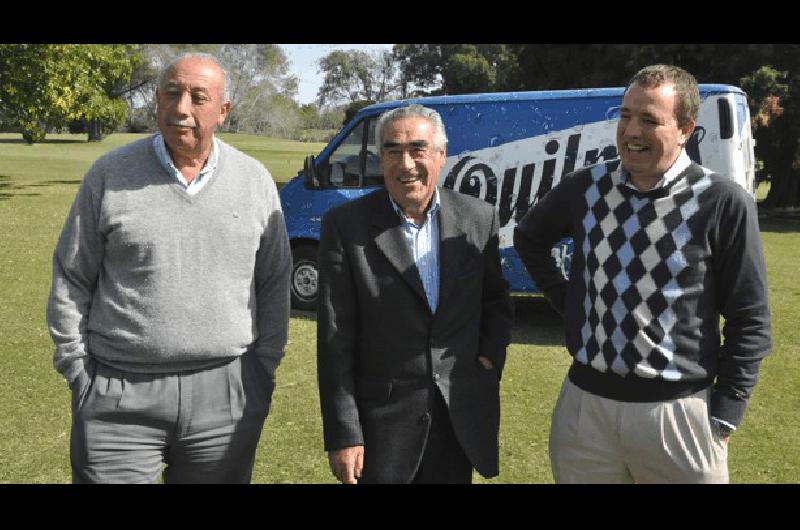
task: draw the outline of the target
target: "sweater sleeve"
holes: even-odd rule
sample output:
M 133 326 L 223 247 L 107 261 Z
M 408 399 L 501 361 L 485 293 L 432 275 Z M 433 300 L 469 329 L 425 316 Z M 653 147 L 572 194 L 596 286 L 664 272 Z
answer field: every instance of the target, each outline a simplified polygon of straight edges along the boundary
M 568 283 L 552 254 L 552 248 L 560 239 L 570 236 L 570 205 L 569 200 L 574 176 L 568 176 L 534 205 L 525 215 L 517 225 L 514 231 L 514 245 L 522 261 L 536 285 L 559 313 L 563 316 L 565 311 L 566 295 Z
M 267 180 L 267 188 L 265 208 L 268 216 L 257 253 L 254 274 L 256 290 L 258 338 L 255 344 L 255 351 L 272 379 L 284 355 L 287 338 L 290 313 L 290 280 L 292 265 L 292 256 L 283 214 L 276 186 L 270 176 Z
M 749 398 L 757 381 L 760 364 L 771 348 L 771 320 L 769 308 L 766 269 L 755 203 L 737 188 L 719 204 L 714 261 L 716 280 L 717 306 L 725 319 L 718 371 L 711 402 L 710 415 L 736 426 L 741 422 Z
M 97 174 L 101 171 L 96 163 L 85 176 L 72 205 L 54 252 L 52 263 L 52 283 L 46 311 L 49 332 L 55 345 L 54 366 L 70 383 L 79 375 L 83 368 L 83 358 L 89 355 L 87 333 L 89 313 L 99 273 L 104 257 L 104 240 L 98 229 L 100 205 L 99 193 L 91 188 Z

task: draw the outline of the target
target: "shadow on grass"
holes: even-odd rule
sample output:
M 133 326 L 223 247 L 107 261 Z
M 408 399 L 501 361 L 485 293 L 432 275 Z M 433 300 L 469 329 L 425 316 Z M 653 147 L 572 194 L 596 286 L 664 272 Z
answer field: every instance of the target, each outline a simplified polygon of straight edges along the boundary
M 303 320 L 312 321 L 317 321 L 317 315 L 316 311 L 307 311 L 295 309 L 292 309 L 290 314 L 291 318 L 295 318 Z
M 86 139 L 48 139 L 46 138 L 40 142 L 36 142 L 35 144 L 28 144 L 24 139 L 20 138 L 0 138 L 0 144 L 20 144 L 25 145 L 48 144 L 67 144 L 84 143 L 88 143 Z
M 564 323 L 561 317 L 543 297 L 515 296 L 512 298 L 515 308 L 515 322 L 512 332 L 512 342 L 520 344 L 532 344 L 549 346 L 564 345 Z M 317 315 L 315 311 L 306 311 L 291 309 L 291 317 L 308 321 L 317 321 Z
M 43 187 L 47 187 L 55 185 L 80 185 L 81 179 L 50 180 L 32 184 L 15 184 L 7 175 L 0 175 L 0 200 L 7 200 L 15 197 L 34 196 L 40 196 L 40 193 L 8 193 L 5 191 L 18 190 L 25 190 L 30 188 Z
M 514 296 L 515 322 L 512 332 L 512 342 L 519 344 L 531 344 L 547 346 L 565 345 L 564 332 L 564 323 L 562 317 L 556 312 L 545 298 L 540 296 Z
M 39 183 L 26 185 L 26 187 L 43 187 L 55 185 L 80 185 L 83 179 L 65 179 L 63 180 L 53 180 L 43 181 Z
M 0 200 L 9 200 L 14 198 L 25 197 L 31 197 L 42 196 L 38 193 L 16 193 L 12 194 L 6 193 L 0 193 Z
M 11 198 L 15 195 L 8 193 L 6 193 L 2 190 L 11 189 L 11 183 L 10 178 L 4 175 L 0 175 L 0 200 L 6 200 Z
M 780 233 L 800 232 L 800 216 L 786 217 L 768 214 L 763 216 L 759 215 L 759 226 L 761 232 Z

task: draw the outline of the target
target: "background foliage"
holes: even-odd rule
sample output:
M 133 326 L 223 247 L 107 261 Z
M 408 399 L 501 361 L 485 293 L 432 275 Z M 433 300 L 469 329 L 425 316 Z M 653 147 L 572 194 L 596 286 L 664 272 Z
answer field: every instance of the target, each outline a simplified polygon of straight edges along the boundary
M 125 92 L 133 70 L 139 66 L 142 60 L 135 45 L 95 45 L 1 44 L 0 49 L 0 105 L 7 120 L 19 129 L 27 143 L 41 142 L 49 128 L 60 127 L 73 120 L 83 120 L 91 125 L 94 135 L 90 134 L 89 140 L 99 140 L 104 128 L 113 129 L 124 122 L 127 115 L 127 106 L 121 98 Z
M 623 85 L 641 67 L 658 62 L 676 64 L 689 70 L 702 83 L 721 83 L 742 86 L 747 92 L 752 113 L 759 175 L 772 183 L 763 208 L 796 209 L 800 201 L 800 44 L 580 44 L 558 43 L 550 44 L 397 44 L 389 51 L 370 54 L 355 50 L 335 50 L 320 60 L 317 69 L 325 76 L 314 105 L 297 104 L 297 78 L 291 74 L 284 50 L 277 44 L 203 44 L 85 45 L 0 44 L 0 127 L 19 131 L 28 142 L 41 141 L 47 133 L 68 127 L 73 131 L 86 132 L 91 141 L 115 130 L 142 132 L 155 130 L 154 98 L 157 72 L 174 56 L 189 50 L 211 53 L 218 57 L 229 73 L 232 111 L 224 131 L 320 141 L 330 139 L 348 114 L 369 102 L 428 95 L 446 95 L 476 92 L 571 89 Z

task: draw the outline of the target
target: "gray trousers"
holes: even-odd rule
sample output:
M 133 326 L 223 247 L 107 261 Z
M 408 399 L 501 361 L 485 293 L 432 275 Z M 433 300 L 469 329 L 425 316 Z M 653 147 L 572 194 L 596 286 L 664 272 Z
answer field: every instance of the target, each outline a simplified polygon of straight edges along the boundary
M 87 364 L 87 377 L 79 377 L 72 390 L 73 419 L 70 446 L 73 483 L 157 483 L 162 476 L 165 483 L 250 483 L 258 440 L 270 406 L 274 383 L 263 366 L 254 354 L 246 354 L 222 366 L 187 373 L 151 374 L 125 372 L 93 360 Z
M 727 483 L 729 479 L 727 463 L 727 445 L 711 427 L 709 413 L 710 388 L 682 398 L 663 402 L 642 403 L 611 400 L 584 391 L 565 378 L 552 418 L 549 451 L 554 478 L 557 483 Z

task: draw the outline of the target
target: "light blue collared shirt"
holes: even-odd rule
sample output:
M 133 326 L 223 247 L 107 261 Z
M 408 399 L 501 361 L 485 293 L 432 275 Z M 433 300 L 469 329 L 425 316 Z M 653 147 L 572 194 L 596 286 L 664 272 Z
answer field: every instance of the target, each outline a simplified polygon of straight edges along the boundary
M 412 252 L 414 261 L 419 271 L 431 311 L 435 313 L 438 304 L 440 279 L 439 272 L 439 251 L 440 243 L 439 220 L 440 201 L 438 187 L 434 192 L 430 207 L 427 211 L 422 225 L 417 225 L 406 217 L 402 210 L 389 195 L 389 199 L 394 209 L 402 221 L 401 227 L 404 236 Z
M 210 180 L 217 165 L 219 149 L 217 138 L 213 137 L 211 152 L 205 165 L 197 176 L 191 183 L 187 183 L 183 175 L 175 166 L 167 148 L 162 135 L 159 133 L 154 136 L 153 145 L 160 162 L 167 172 L 177 179 L 183 186 L 188 195 L 195 195 Z
M 684 148 L 679 156 L 673 164 L 664 174 L 657 184 L 653 187 L 651 191 L 667 186 L 675 180 L 692 162 Z M 622 176 L 626 186 L 639 191 L 637 187 L 631 182 L 629 172 L 622 165 Z

